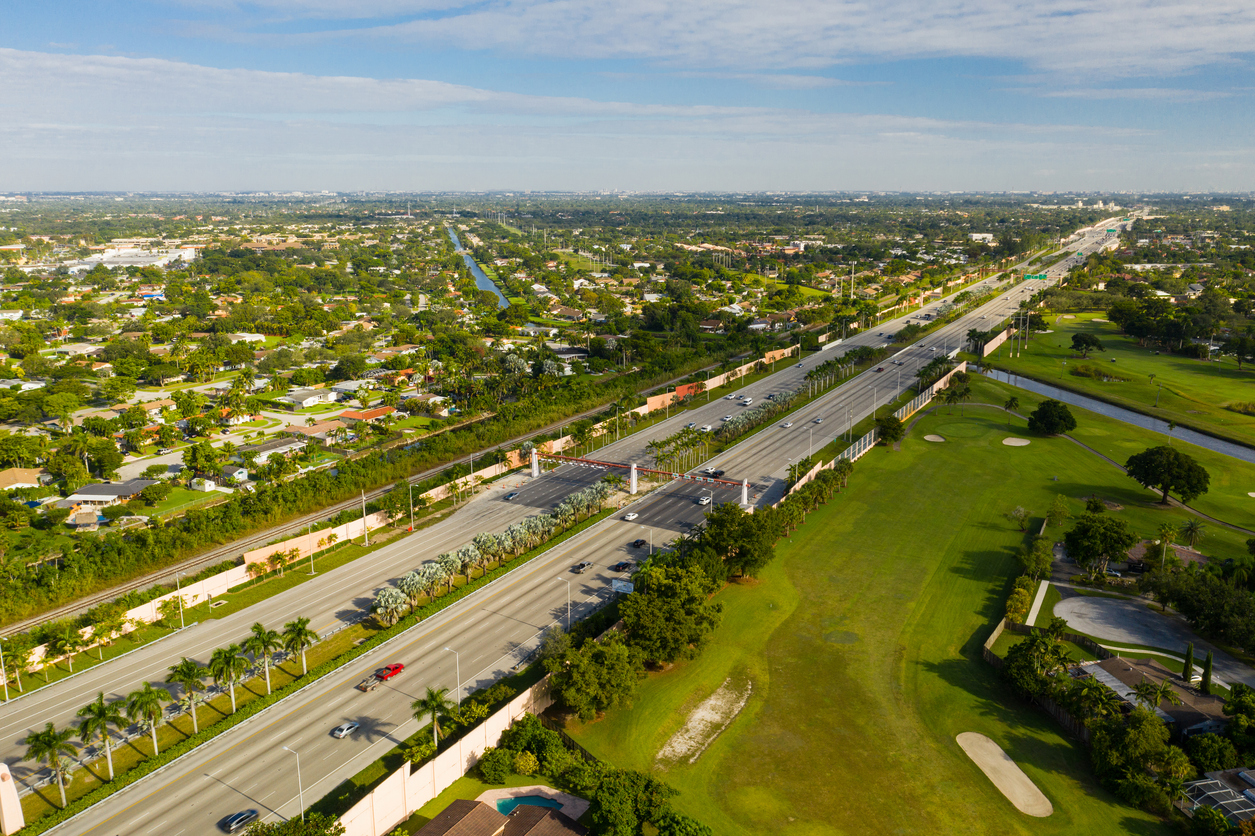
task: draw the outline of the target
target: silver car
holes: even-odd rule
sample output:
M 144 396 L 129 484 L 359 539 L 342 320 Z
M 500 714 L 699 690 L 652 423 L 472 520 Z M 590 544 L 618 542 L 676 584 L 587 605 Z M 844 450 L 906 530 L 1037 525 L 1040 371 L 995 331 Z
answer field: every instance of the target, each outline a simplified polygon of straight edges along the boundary
M 342 724 L 334 728 L 331 732 L 331 736 L 337 739 L 342 739 L 354 733 L 360 727 L 359 723 L 350 721 Z

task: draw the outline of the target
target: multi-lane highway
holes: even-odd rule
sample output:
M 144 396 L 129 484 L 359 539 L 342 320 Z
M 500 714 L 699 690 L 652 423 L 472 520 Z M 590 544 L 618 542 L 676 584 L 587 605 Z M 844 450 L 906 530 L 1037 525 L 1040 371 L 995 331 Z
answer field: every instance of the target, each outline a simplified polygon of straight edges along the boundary
M 615 516 L 514 571 L 373 652 L 58 828 L 59 832 L 105 834 L 208 832 L 223 816 L 252 807 L 269 819 L 298 813 L 294 756 L 281 747 L 300 752 L 306 800 L 317 798 L 415 730 L 408 706 L 429 684 L 463 694 L 494 681 L 535 647 L 544 629 L 566 619 L 568 595 L 576 618 L 607 594 L 613 563 L 645 552 L 629 545 L 640 537 L 661 545 L 702 518 L 704 485 L 678 481 L 656 491 Z M 308 616 L 321 631 L 367 610 L 377 588 L 439 553 L 464 544 L 478 531 L 500 530 L 518 518 L 552 506 L 566 494 L 604 475 L 603 471 L 567 465 L 532 481 L 520 476 L 494 486 L 453 517 L 231 617 L 200 625 L 7 706 L 0 724 L 0 756 L 12 765 L 22 760 L 26 732 L 50 720 L 62 726 L 101 689 L 110 697 L 122 696 L 144 681 L 160 681 L 169 665 L 186 655 L 204 663 L 212 649 L 243 638 L 255 620 L 276 628 L 295 616 Z M 914 382 L 914 371 L 941 353 L 955 350 L 969 328 L 987 328 L 1036 288 L 1015 287 L 895 356 L 903 365 L 884 364 L 884 372 L 867 371 L 790 416 L 793 427 L 774 426 L 727 450 L 710 463 L 726 470 L 726 479 L 749 479 L 759 502 L 778 499 L 789 464 L 824 444 Z M 709 402 L 596 452 L 598 460 L 647 463 L 644 444 L 671 434 L 690 421 L 712 425 L 741 406 L 712 394 Z M 743 388 L 753 398 L 801 386 L 807 369 L 856 345 L 880 344 L 907 321 L 904 317 L 850 339 L 838 347 Z M 380 664 L 395 661 L 407 664 L 405 676 L 366 695 L 352 686 Z M 329 729 L 348 719 L 362 724 L 362 730 L 344 741 L 331 738 Z M 1071 250 L 1088 252 L 1101 246 L 1104 223 Z M 739 501 L 739 491 L 716 488 L 714 502 Z M 587 574 L 573 574 L 570 567 L 586 559 L 595 565 Z M 14 772 L 28 777 L 30 765 L 20 764 Z M 621 519 L 629 511 L 640 515 L 634 522 Z M 505 493 L 516 490 L 519 496 L 506 502 Z

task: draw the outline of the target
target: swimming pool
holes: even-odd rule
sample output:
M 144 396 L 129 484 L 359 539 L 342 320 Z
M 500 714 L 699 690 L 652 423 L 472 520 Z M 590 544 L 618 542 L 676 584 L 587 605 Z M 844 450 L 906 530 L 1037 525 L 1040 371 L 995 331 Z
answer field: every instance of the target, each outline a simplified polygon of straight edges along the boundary
M 530 795 L 514 797 L 503 798 L 496 801 L 496 807 L 501 814 L 508 815 L 517 807 L 521 805 L 544 807 L 560 810 L 563 805 L 556 801 L 543 796 Z

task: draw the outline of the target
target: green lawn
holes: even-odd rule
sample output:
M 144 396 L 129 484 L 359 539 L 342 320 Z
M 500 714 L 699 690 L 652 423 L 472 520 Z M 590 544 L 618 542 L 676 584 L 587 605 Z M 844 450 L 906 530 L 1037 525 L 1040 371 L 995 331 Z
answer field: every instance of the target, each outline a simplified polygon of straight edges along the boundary
M 1189 503 L 1200 512 L 1246 528 L 1252 528 L 1252 516 L 1255 512 L 1255 499 L 1247 494 L 1255 489 L 1255 465 L 1175 440 L 1173 445 L 1188 453 L 1207 469 L 1211 479 L 1208 492 Z M 1123 465 L 1131 455 L 1169 441 L 1163 434 L 1143 429 L 1075 407 L 1070 407 L 1079 424 L 1069 435 L 1101 454 Z M 1013 395 L 1020 400 L 1019 414 L 1027 415 L 1045 398 L 974 374 L 971 383 L 974 403 L 1003 404 Z M 1011 421 L 1011 430 L 1020 436 L 1028 433 L 1024 420 L 1016 418 Z M 1154 502 L 1156 496 L 1149 491 L 1140 491 L 1139 500 Z M 1209 541 L 1206 537 L 1198 544 L 1208 554 Z M 1208 524 L 1207 537 L 1217 532 L 1218 526 Z M 968 406 L 965 410 L 986 408 Z M 951 407 L 938 407 L 948 412 Z M 1128 478 L 1129 485 L 1137 485 Z
M 1255 370 L 1247 367 L 1240 373 L 1231 357 L 1218 363 L 1190 359 L 1164 352 L 1156 356 L 1154 347 L 1140 347 L 1133 338 L 1123 336 L 1114 324 L 1093 321 L 1106 317 L 1103 313 L 1076 315 L 1074 319 L 1061 319 L 1056 315 L 1047 316 L 1048 326 L 1054 333 L 1034 336 L 1027 351 L 1017 358 L 1009 358 L 1010 346 L 1006 343 L 988 359 L 998 368 L 1023 373 L 1046 382 L 1186 426 L 1255 446 L 1255 415 L 1245 415 L 1225 408 L 1227 404 L 1255 401 Z M 1070 349 L 1072 335 L 1084 332 L 1098 337 L 1106 350 L 1094 353 L 1085 361 Z M 1104 382 L 1070 373 L 1079 364 L 1099 367 L 1103 370 L 1128 379 L 1124 382 Z M 1159 407 L 1153 406 L 1159 394 Z
M 720 594 L 725 621 L 700 659 L 650 677 L 631 708 L 570 730 L 589 750 L 620 767 L 654 769 L 656 753 L 682 724 L 689 711 L 728 678 L 752 681 L 754 692 L 742 714 L 695 762 L 663 770 L 660 776 L 681 791 L 676 805 L 722 834 L 917 833 L 1167 833 L 1167 825 L 1120 803 L 1094 783 L 1083 748 L 1067 739 L 1048 716 L 1014 699 L 980 657 L 980 647 L 1000 617 L 1016 566 L 1014 551 L 1026 537 L 1002 516 L 1013 505 L 1045 510 L 1056 492 L 1129 498 L 1127 516 L 1139 529 L 1170 512 L 1134 507 L 1138 487 L 1109 465 L 1064 439 L 1036 439 L 1025 449 L 1002 446 L 1006 428 L 991 412 L 969 409 L 966 414 L 925 416 L 896 452 L 881 447 L 857 463 L 851 486 L 778 547 L 779 556 L 758 581 L 733 585 Z M 1019 815 L 957 747 L 954 737 L 964 731 L 982 732 L 997 741 L 1051 799 L 1056 812 L 1044 821 Z M 946 435 L 946 444 L 926 444 L 925 433 Z

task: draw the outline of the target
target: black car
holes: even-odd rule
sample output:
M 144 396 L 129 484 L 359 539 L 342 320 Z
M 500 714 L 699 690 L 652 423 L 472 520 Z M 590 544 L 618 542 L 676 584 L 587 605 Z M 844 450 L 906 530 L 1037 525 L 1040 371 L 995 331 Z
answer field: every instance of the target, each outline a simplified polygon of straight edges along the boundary
M 257 810 L 250 809 L 232 815 L 226 818 L 221 824 L 222 829 L 227 833 L 234 833 L 243 829 L 257 819 L 259 814 Z
M 610 567 L 611 571 L 616 572 L 624 572 L 630 570 L 634 564 L 630 561 L 622 561 L 615 564 Z
M 644 547 L 648 544 L 648 540 L 644 538 L 639 538 L 631 543 L 631 546 L 635 548 L 640 548 Z
M 716 478 L 722 477 L 726 471 L 719 469 L 721 470 L 715 470 L 711 475 Z

